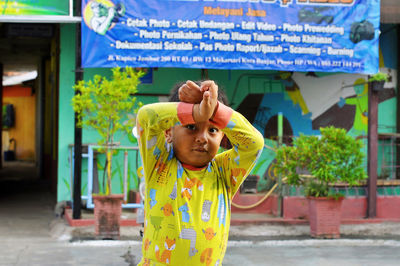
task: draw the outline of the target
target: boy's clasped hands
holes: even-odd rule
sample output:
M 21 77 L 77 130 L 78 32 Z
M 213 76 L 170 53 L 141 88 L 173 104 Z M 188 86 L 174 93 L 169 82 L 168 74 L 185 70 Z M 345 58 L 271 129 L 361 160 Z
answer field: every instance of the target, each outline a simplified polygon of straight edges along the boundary
M 188 80 L 186 83 L 179 88 L 179 98 L 181 102 L 184 102 L 194 104 L 193 109 L 193 118 L 195 122 L 203 122 L 207 121 L 212 118 L 215 111 L 218 105 L 218 87 L 214 81 L 209 80 L 201 82 L 201 87 L 192 81 Z

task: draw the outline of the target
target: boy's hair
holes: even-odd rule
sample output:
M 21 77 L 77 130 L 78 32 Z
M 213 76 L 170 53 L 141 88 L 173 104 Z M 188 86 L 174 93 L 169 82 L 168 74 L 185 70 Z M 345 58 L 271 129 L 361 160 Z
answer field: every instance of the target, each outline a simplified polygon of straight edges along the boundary
M 169 95 L 169 102 L 179 102 L 179 88 L 187 82 L 185 81 L 180 81 L 174 85 Z M 224 90 L 220 88 L 218 88 L 218 101 L 222 102 L 225 105 L 229 106 L 228 98 Z M 195 83 L 199 86 L 201 86 L 201 83 L 206 80 L 200 80 L 198 81 L 192 81 Z
M 180 101 L 179 96 L 179 89 L 182 85 L 186 83 L 186 81 L 182 81 L 175 84 L 172 89 L 169 96 L 169 102 L 178 102 Z M 224 90 L 220 88 L 218 90 L 218 101 L 222 102 L 224 105 L 229 106 L 228 98 Z M 230 149 L 233 147 L 232 146 L 228 138 L 227 138 L 225 134 L 221 142 L 220 146 L 224 148 L 225 149 Z M 197 81 L 193 81 L 199 86 L 201 86 L 201 83 L 206 80 L 201 80 Z

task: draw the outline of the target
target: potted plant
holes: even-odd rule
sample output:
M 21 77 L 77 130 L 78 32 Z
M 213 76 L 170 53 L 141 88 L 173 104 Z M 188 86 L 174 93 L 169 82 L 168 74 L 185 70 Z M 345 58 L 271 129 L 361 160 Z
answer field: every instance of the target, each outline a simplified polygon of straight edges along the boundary
M 137 87 L 140 82 L 139 78 L 144 74 L 142 71 L 137 71 L 129 67 L 123 69 L 116 67 L 111 70 L 112 74 L 110 79 L 96 74 L 91 81 L 80 81 L 74 86 L 74 90 L 78 92 L 72 99 L 73 110 L 77 113 L 79 127 L 95 129 L 99 136 L 97 143 L 100 147 L 99 152 L 104 153 L 106 158 L 104 168 L 107 178 L 103 182 L 103 188 L 101 193 L 93 195 L 96 235 L 100 238 L 119 238 L 119 227 L 123 195 L 116 194 L 112 194 L 111 180 L 113 153 L 115 146 L 119 144 L 114 140 L 117 132 L 128 134 L 135 124 L 135 118 L 132 114 L 137 112 L 140 104 L 136 105 L 136 97 L 132 96 L 137 92 Z
M 276 171 L 286 180 L 287 184 L 298 186 L 303 186 L 309 203 L 309 212 L 310 232 L 312 237 L 321 238 L 340 238 L 340 219 L 341 203 L 344 196 L 334 190 L 333 187 L 335 183 L 342 182 L 346 183 L 350 186 L 355 185 L 367 177 L 363 165 L 364 155 L 361 150 L 363 144 L 358 140 L 348 135 L 344 129 L 332 127 L 320 128 L 321 136 L 305 135 L 301 135 L 293 140 L 293 146 L 281 146 L 276 151 Z M 323 213 L 317 213 L 319 208 Z
M 379 91 L 383 89 L 384 85 L 385 82 L 389 80 L 388 75 L 387 73 L 385 73 L 379 72 L 369 77 L 368 82 L 371 83 L 372 90 L 377 91 Z

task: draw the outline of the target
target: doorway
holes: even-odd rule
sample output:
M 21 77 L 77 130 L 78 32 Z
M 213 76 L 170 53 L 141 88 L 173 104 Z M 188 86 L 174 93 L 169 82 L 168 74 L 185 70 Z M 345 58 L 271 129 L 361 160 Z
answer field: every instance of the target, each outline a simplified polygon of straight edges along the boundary
M 1 92 L 2 100 L 1 118 L 2 122 L 1 141 L 1 155 L 0 182 L 3 189 L 18 192 L 18 187 L 24 188 L 35 187 L 39 184 L 42 189 L 51 192 L 51 196 L 55 199 L 57 183 L 57 163 L 58 95 L 58 61 L 59 42 L 58 40 L 58 24 L 18 23 L 1 23 L 0 28 L 0 62 L 2 66 L 2 88 Z

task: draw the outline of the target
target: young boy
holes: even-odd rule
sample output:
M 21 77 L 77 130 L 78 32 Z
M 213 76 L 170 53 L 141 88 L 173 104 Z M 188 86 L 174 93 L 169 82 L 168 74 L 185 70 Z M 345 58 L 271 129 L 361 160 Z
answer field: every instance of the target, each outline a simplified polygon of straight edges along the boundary
M 240 114 L 218 101 L 218 86 L 212 81 L 203 81 L 200 86 L 188 80 L 179 90 L 179 98 L 181 102 L 160 103 L 145 105 L 138 112 L 137 123 L 140 151 L 142 157 L 146 185 L 145 212 L 145 221 L 142 252 L 143 257 L 139 265 L 221 265 L 226 249 L 230 223 L 230 202 L 240 185 L 251 170 L 262 151 L 264 143 L 262 135 Z M 216 155 L 225 133 L 234 148 Z

